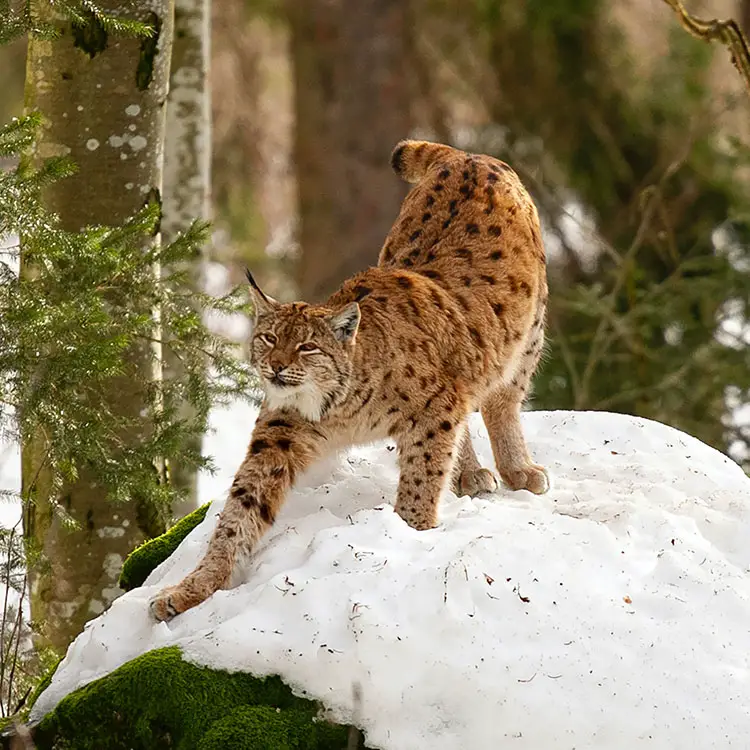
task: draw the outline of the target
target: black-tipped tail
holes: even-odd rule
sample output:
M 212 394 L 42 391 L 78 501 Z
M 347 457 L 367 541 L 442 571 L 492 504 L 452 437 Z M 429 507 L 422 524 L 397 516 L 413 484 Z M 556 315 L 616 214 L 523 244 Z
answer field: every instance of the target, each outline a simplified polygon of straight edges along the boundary
M 413 183 L 419 182 L 427 171 L 438 161 L 449 157 L 455 153 L 455 149 L 447 145 L 425 141 L 403 140 L 397 144 L 392 153 L 390 163 L 394 172 L 408 182 Z

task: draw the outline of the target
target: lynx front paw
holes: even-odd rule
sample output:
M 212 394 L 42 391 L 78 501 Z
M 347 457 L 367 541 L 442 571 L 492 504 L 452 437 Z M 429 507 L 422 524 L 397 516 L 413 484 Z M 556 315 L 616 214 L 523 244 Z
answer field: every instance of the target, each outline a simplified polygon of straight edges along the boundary
M 178 586 L 165 589 L 160 592 L 149 601 L 149 611 L 151 615 L 156 621 L 167 622 L 193 605 L 187 603 L 186 598 Z
M 498 482 L 493 472 L 485 468 L 480 468 L 475 470 L 466 470 L 462 472 L 457 483 L 457 495 L 462 496 L 467 495 L 474 498 L 482 493 L 492 493 L 498 488 Z
M 418 531 L 424 531 L 437 527 L 437 516 L 434 505 L 428 504 L 421 506 L 413 503 L 407 504 L 397 502 L 395 509 L 396 513 L 412 528 Z
M 507 472 L 501 472 L 501 477 L 505 485 L 512 490 L 518 490 L 525 489 L 535 494 L 543 494 L 547 492 L 550 485 L 548 476 L 546 471 L 543 467 L 534 464 L 530 464 L 520 469 Z

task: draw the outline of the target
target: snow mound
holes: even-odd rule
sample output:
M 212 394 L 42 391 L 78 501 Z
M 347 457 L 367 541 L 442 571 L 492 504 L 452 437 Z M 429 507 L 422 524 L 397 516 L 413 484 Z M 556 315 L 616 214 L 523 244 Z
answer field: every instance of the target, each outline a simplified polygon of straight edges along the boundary
M 367 745 L 388 750 L 474 750 L 562 748 L 624 750 L 638 743 L 657 749 L 747 747 L 750 637 L 750 480 L 728 458 L 681 432 L 647 420 L 604 413 L 538 412 L 524 414 L 524 426 L 534 457 L 550 469 L 554 486 L 546 496 L 502 490 L 490 499 L 444 498 L 441 526 L 425 533 L 409 529 L 391 509 L 398 475 L 393 445 L 384 442 L 320 464 L 303 477 L 238 588 L 221 592 L 168 625 L 150 622 L 145 603 L 162 585 L 176 583 L 202 556 L 222 502 L 216 502 L 204 521 L 141 587 L 119 598 L 77 638 L 32 714 L 38 719 L 69 692 L 150 649 L 178 644 L 189 661 L 222 669 L 279 675 L 300 694 L 322 700 L 338 722 L 356 721 L 366 732 Z M 476 414 L 471 426 L 480 459 L 492 466 L 487 435 Z M 361 687 L 361 703 L 354 707 L 353 684 Z

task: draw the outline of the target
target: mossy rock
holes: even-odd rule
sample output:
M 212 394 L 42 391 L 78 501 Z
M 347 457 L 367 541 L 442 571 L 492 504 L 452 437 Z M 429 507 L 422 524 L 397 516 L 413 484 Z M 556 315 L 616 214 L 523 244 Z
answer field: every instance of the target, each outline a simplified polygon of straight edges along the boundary
M 165 533 L 140 545 L 126 558 L 120 575 L 119 584 L 123 590 L 129 591 L 142 585 L 150 573 L 173 553 L 182 541 L 205 517 L 211 503 L 207 503 L 184 517 Z
M 342 733 L 342 727 L 325 722 L 313 720 L 309 712 L 296 709 L 279 710 L 265 706 L 244 706 L 237 709 L 222 720 L 215 722 L 199 743 L 198 750 L 224 750 L 228 747 L 237 750 L 345 750 L 347 732 Z
M 34 739 L 38 750 L 151 750 L 157 748 L 174 748 L 178 750 L 217 750 L 222 747 L 243 750 L 343 750 L 347 745 L 348 728 L 319 720 L 320 704 L 297 697 L 278 677 L 258 678 L 246 673 L 232 673 L 194 665 L 183 660 L 179 647 L 173 646 L 151 651 L 125 664 L 110 674 L 69 694 L 34 729 Z M 171 555 L 180 543 L 204 518 L 209 507 L 210 502 L 185 517 L 163 535 L 141 545 L 125 560 L 119 585 L 126 591 L 140 586 L 154 569 Z M 35 692 L 34 701 L 51 680 L 54 668 Z
M 260 678 L 244 673 L 231 673 L 193 665 L 183 660 L 177 646 L 149 652 L 129 662 L 110 674 L 75 691 L 63 699 L 35 728 L 34 739 L 39 750 L 151 750 L 155 748 L 174 748 L 178 750 L 217 750 L 222 747 L 245 750 L 341 750 L 346 747 L 348 728 L 318 721 L 319 704 L 297 697 L 278 677 Z

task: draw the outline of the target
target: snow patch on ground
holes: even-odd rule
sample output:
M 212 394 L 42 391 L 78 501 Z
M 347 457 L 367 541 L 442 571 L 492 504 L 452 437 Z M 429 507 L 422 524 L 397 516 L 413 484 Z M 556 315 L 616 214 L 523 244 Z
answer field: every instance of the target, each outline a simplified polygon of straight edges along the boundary
M 142 587 L 119 598 L 78 637 L 32 713 L 38 719 L 70 691 L 150 649 L 177 643 L 191 662 L 261 675 L 277 673 L 298 692 L 324 701 L 337 721 L 353 718 L 352 685 L 358 682 L 363 693 L 357 716 L 371 747 L 389 750 L 495 750 L 508 744 L 519 750 L 549 748 L 625 750 L 635 743 L 655 748 L 746 747 L 750 729 L 748 700 L 750 644 L 750 481 L 733 461 L 685 434 L 647 420 L 603 413 L 535 412 L 522 417 L 532 452 L 553 474 L 553 489 L 544 497 L 502 490 L 490 499 L 445 497 L 438 529 L 413 532 L 392 511 L 398 473 L 392 444 L 380 443 L 319 464 L 302 478 L 237 589 L 221 592 L 168 625 L 150 622 L 145 603 L 163 585 L 176 583 L 201 557 L 224 500 L 217 500 L 206 518 Z M 232 466 L 200 489 L 211 494 L 226 488 L 246 446 L 231 422 L 248 419 L 248 414 L 216 414 L 226 440 L 217 457 Z M 470 428 L 481 460 L 492 466 L 485 430 L 475 414 Z
M 19 446 L 14 440 L 8 425 L 4 423 L 5 418 L 11 416 L 13 412 L 6 406 L 0 406 L 0 527 L 11 528 L 21 520 L 21 506 L 17 499 L 21 486 L 21 463 Z M 17 252 L 19 239 L 16 235 L 0 236 L 0 261 L 8 266 L 13 273 L 17 274 L 19 265 Z M 0 589 L 0 594 L 4 595 L 4 585 Z
M 21 519 L 21 506 L 16 497 L 16 493 L 20 492 L 21 478 L 20 452 L 16 443 L 10 442 L 6 443 L 0 442 L 0 527 L 11 528 Z

